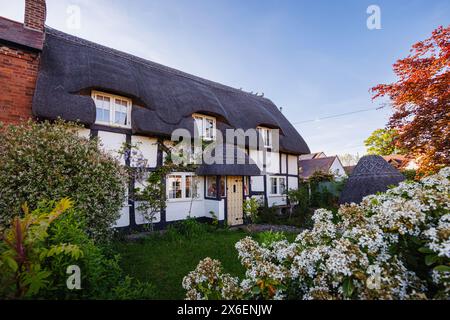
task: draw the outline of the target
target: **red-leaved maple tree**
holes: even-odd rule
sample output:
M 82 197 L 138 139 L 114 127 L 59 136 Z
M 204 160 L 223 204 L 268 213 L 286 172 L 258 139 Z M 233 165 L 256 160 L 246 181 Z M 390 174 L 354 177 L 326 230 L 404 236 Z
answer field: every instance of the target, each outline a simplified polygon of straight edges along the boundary
M 394 112 L 389 121 L 388 127 L 397 130 L 399 134 L 397 142 L 400 148 L 405 149 L 409 157 L 418 160 L 420 174 L 431 174 L 443 167 L 450 165 L 450 26 L 445 28 L 441 26 L 434 30 L 431 37 L 412 46 L 409 56 L 396 62 L 393 69 L 398 78 L 397 82 L 389 84 L 381 84 L 372 88 L 373 98 L 389 97 Z

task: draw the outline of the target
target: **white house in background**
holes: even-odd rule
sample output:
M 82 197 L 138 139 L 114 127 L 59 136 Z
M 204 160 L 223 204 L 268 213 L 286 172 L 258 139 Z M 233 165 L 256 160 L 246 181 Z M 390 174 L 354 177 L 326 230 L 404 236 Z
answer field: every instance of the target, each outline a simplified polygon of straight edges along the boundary
M 122 157 L 118 151 L 125 145 L 139 144 L 142 155 L 147 161 L 145 170 L 150 172 L 163 165 L 165 157 L 165 146 L 171 146 L 171 134 L 178 129 L 183 129 L 194 135 L 195 130 L 205 141 L 215 141 L 219 132 L 223 133 L 228 129 L 257 130 L 261 139 L 256 147 L 245 141 L 243 156 L 227 154 L 223 157 L 243 158 L 245 163 L 229 164 L 202 164 L 193 172 L 172 172 L 165 178 L 167 205 L 156 215 L 155 228 L 164 228 L 167 224 L 187 218 L 188 213 L 199 219 L 211 219 L 211 211 L 221 221 L 231 225 L 243 224 L 243 200 L 248 197 L 258 197 L 268 206 L 289 204 L 284 191 L 299 188 L 298 156 L 309 153 L 309 148 L 297 131 L 283 115 L 275 104 L 266 98 L 204 79 L 60 32 L 47 27 L 45 31 L 45 44 L 42 52 L 36 89 L 33 100 L 33 113 L 39 119 L 62 119 L 81 122 L 86 128 L 79 133 L 88 138 L 98 138 L 106 150 L 114 155 L 125 166 L 136 166 L 134 157 Z M 137 205 L 130 196 L 122 210 L 121 218 L 117 221 L 116 228 L 138 228 L 148 223 L 137 209 Z M 129 190 L 131 196 L 135 187 L 141 187 L 146 183 L 142 181 L 132 181 Z
M 299 160 L 310 160 L 319 158 L 323 158 L 326 157 L 326 156 L 324 152 L 318 152 L 316 153 L 305 154 L 300 156 L 299 155 Z
M 321 152 L 308 155 L 303 155 L 299 157 L 299 175 L 302 180 L 307 180 L 316 172 L 330 173 L 334 175 L 337 180 L 347 177 L 347 173 L 338 156 L 333 156 L 327 157 L 324 152 Z

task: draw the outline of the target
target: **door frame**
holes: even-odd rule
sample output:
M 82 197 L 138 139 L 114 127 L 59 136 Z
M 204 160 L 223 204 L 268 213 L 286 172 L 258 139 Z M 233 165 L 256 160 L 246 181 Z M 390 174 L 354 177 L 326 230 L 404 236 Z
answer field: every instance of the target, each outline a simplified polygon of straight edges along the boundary
M 244 181 L 243 176 L 226 176 L 226 203 L 225 201 L 226 209 L 226 222 L 228 226 L 234 226 L 243 225 L 244 223 L 244 214 L 243 210 L 244 196 Z M 231 180 L 235 179 L 238 178 L 241 182 L 241 191 L 243 192 L 238 192 L 239 195 L 242 201 L 241 210 L 241 214 L 240 212 L 241 218 L 239 222 L 240 223 L 230 223 L 231 219 L 229 202 L 231 197 L 231 188 L 234 183 L 230 183 Z

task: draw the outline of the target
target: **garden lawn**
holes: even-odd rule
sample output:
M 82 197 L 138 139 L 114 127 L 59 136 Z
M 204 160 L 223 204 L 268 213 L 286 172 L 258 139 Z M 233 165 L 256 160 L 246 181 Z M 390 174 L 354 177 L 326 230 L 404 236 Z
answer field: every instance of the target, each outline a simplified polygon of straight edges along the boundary
M 245 271 L 239 262 L 235 244 L 249 234 L 242 231 L 219 230 L 214 232 L 210 232 L 193 239 L 178 239 L 172 240 L 162 236 L 155 236 L 136 242 L 117 242 L 117 248 L 122 257 L 121 264 L 125 273 L 137 279 L 150 282 L 154 285 L 157 299 L 184 299 L 185 291 L 181 285 L 183 277 L 196 268 L 199 261 L 207 257 L 220 260 L 225 272 L 235 276 L 243 277 Z

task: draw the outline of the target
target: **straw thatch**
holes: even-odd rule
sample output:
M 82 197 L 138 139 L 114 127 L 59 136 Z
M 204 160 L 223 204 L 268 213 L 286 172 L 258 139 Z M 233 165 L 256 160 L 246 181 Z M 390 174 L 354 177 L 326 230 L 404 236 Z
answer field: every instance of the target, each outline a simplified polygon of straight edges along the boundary
M 379 192 L 383 192 L 387 190 L 390 185 L 397 185 L 406 178 L 403 175 L 380 156 L 371 155 L 361 158 L 360 160 L 347 181 L 341 194 L 340 203 L 360 203 L 363 197 Z

